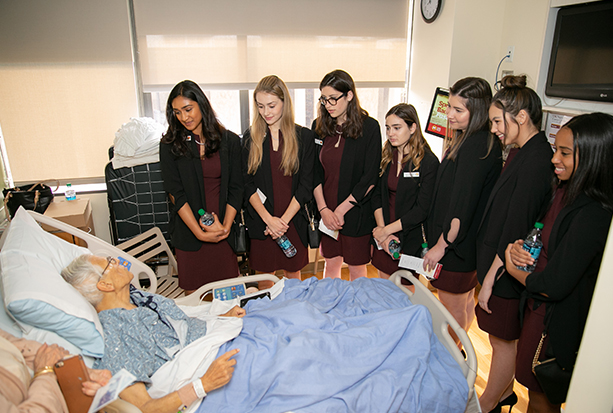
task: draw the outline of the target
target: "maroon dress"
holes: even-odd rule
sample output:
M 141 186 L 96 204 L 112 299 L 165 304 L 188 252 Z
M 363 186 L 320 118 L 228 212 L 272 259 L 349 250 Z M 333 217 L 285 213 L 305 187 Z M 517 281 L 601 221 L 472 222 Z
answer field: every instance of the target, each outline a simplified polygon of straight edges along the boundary
M 237 258 L 226 239 L 216 243 L 203 243 L 198 251 L 183 251 L 175 248 L 178 263 L 179 281 L 180 287 L 187 290 L 194 290 L 207 283 L 239 276 Z M 205 198 L 208 212 L 214 212 L 219 216 L 219 200 L 221 181 L 221 163 L 219 151 L 209 158 L 201 160 L 203 175 Z
M 303 245 L 292 221 L 290 221 L 288 229 L 285 234 L 296 249 L 297 252 L 295 256 L 290 258 L 286 257 L 284 253 L 275 241 L 269 236 L 262 240 L 251 238 L 250 263 L 251 268 L 261 272 L 273 272 L 280 269 L 293 272 L 302 270 L 308 263 L 308 249 Z M 279 143 L 278 150 L 274 151 L 272 145 L 272 139 L 269 139 L 270 145 L 270 169 L 272 173 L 273 191 L 273 216 L 281 217 L 289 205 L 293 197 L 292 192 L 292 176 L 285 176 L 281 167 L 283 143 L 283 137 L 279 130 Z
M 340 172 L 340 166 L 345 143 L 345 139 L 342 133 L 342 126 L 337 125 L 337 133 L 333 136 L 327 137 L 320 152 L 320 160 L 324 170 L 324 177 L 323 192 L 327 207 L 333 212 L 339 203 L 338 196 L 338 191 Z M 366 265 L 370 260 L 370 252 L 371 248 L 370 243 L 371 234 L 358 237 L 350 237 L 339 233 L 338 239 L 336 240 L 326 234 L 322 234 L 320 248 L 320 254 L 325 258 L 332 258 L 341 256 L 344 262 L 350 265 Z
M 516 298 L 506 298 L 500 297 L 494 294 L 491 294 L 488 304 L 491 314 L 482 309 L 478 303 L 476 304 L 475 313 L 477 320 L 480 329 L 496 337 L 509 341 L 517 340 L 521 333 L 520 321 L 518 316 L 520 299 Z M 512 148 L 509 152 L 502 168 L 501 175 L 519 151 L 519 148 Z
M 524 315 L 522 329 L 517 345 L 516 368 L 515 376 L 517 381 L 532 391 L 543 392 L 536 378 L 532 372 L 532 362 L 545 327 L 544 321 L 546 310 L 546 306 L 543 302 L 535 309 L 535 299 L 529 298 L 527 304 Z M 556 190 L 554 201 L 543 219 L 543 228 L 541 236 L 543 246 L 536 265 L 534 272 L 539 272 L 543 271 L 547 264 L 548 260 L 547 252 L 552 228 L 558 215 L 564 206 L 563 201 L 565 190 L 565 186 Z M 547 337 L 544 343 L 543 349 L 547 348 Z M 544 349 L 541 353 L 541 359 L 544 359 Z
M 395 213 L 396 194 L 400 175 L 396 174 L 398 166 L 398 151 L 394 150 L 393 156 L 389 166 L 389 170 L 387 183 L 389 191 L 389 200 L 390 224 L 397 220 Z M 380 250 L 374 246 L 372 257 L 372 262 L 373 266 L 384 273 L 390 275 L 399 269 L 398 266 L 399 260 L 393 260 L 389 254 L 384 250 Z M 387 245 L 382 247 L 387 249 Z M 397 237 L 400 234 L 396 233 Z M 403 164 L 401 170 L 405 165 Z

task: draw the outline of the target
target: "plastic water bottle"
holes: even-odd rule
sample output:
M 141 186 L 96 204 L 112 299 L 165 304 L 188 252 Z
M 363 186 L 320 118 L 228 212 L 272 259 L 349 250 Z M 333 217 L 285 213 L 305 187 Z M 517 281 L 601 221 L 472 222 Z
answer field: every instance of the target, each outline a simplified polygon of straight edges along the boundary
M 76 193 L 74 189 L 72 188 L 71 183 L 67 183 L 67 187 L 65 191 L 65 197 L 67 201 L 71 201 L 76 200 Z
M 198 212 L 200 216 L 200 222 L 205 226 L 209 226 L 213 224 L 214 222 L 214 217 L 211 213 L 207 212 L 200 208 Z
M 395 240 L 391 240 L 389 244 L 389 250 L 393 259 L 395 260 L 399 260 L 401 251 L 401 243 Z
M 283 235 L 275 240 L 277 243 L 283 251 L 286 256 L 286 257 L 290 258 L 296 255 L 297 251 L 296 249 L 286 235 Z
M 425 257 L 425 256 L 429 251 L 428 245 L 425 241 L 421 246 L 422 248 L 421 254 L 421 258 Z
M 542 248 L 541 234 L 542 232 L 543 224 L 539 222 L 536 222 L 533 228 L 524 241 L 523 248 L 526 251 L 528 251 L 534 260 L 534 264 L 521 267 L 523 266 L 517 266 L 517 268 L 523 271 L 530 272 L 534 271 Z

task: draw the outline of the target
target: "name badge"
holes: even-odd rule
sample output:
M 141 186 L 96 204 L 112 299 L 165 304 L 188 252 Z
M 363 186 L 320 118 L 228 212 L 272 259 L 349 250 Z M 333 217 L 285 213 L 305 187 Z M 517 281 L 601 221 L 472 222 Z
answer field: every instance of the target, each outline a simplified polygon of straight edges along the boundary
M 420 176 L 420 173 L 418 172 L 404 172 L 403 175 L 404 178 L 416 178 Z
M 258 188 L 257 190 L 257 194 L 259 197 L 262 203 L 263 204 L 264 204 L 267 198 L 265 194 Z
M 315 143 L 318 145 L 323 146 L 323 140 L 319 139 L 314 139 Z

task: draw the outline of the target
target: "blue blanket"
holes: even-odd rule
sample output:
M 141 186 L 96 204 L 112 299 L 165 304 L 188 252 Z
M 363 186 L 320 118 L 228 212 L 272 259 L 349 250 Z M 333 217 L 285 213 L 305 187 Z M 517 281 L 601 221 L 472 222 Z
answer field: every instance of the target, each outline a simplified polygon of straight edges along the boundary
M 234 375 L 229 384 L 207 395 L 198 412 L 350 412 L 463 412 L 467 403 L 468 387 L 460 368 L 433 333 L 430 313 L 425 307 L 412 304 L 404 293 L 388 280 L 361 278 L 353 282 L 326 279 L 318 280 L 314 277 L 305 281 L 287 280 L 283 291 L 273 302 L 267 299 L 253 300 L 247 304 L 243 330 L 240 335 L 220 348 L 219 355 L 234 348 L 240 348 Z

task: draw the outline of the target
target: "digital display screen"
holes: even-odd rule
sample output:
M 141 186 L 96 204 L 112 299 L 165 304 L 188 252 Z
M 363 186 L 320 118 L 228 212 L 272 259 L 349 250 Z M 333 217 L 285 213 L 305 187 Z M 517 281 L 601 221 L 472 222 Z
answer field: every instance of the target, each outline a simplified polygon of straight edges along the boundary
M 429 115 L 425 130 L 426 132 L 445 139 L 447 132 L 447 118 L 446 113 L 449 97 L 449 92 L 445 89 L 437 88 L 435 94 Z

